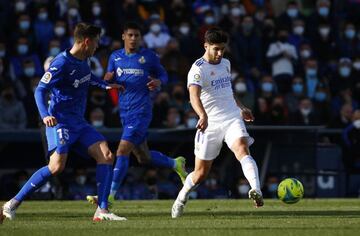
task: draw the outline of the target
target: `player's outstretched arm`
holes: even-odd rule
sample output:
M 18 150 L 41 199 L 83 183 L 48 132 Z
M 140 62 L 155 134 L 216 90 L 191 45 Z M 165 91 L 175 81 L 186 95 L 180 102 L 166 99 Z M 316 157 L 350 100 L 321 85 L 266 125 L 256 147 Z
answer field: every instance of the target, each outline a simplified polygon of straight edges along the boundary
M 251 110 L 242 104 L 239 100 L 239 99 L 236 98 L 234 94 L 234 98 L 237 104 L 241 111 L 241 114 L 244 120 L 248 122 L 250 122 L 254 121 L 255 118 L 254 117 Z
M 190 85 L 189 90 L 190 98 L 190 102 L 193 108 L 197 114 L 198 114 L 199 118 L 196 128 L 202 131 L 202 132 L 205 131 L 208 125 L 208 118 L 202 103 L 200 99 L 201 89 L 201 87 L 197 85 Z

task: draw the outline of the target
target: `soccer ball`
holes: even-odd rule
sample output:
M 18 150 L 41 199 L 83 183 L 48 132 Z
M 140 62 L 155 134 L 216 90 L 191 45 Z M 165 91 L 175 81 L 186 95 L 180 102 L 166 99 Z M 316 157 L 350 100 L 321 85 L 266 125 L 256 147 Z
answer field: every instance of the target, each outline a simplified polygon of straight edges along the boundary
M 287 204 L 292 204 L 297 202 L 303 197 L 304 193 L 304 189 L 302 183 L 298 180 L 294 178 L 287 178 L 283 180 L 282 180 L 280 184 L 278 186 L 277 193 L 280 200 Z

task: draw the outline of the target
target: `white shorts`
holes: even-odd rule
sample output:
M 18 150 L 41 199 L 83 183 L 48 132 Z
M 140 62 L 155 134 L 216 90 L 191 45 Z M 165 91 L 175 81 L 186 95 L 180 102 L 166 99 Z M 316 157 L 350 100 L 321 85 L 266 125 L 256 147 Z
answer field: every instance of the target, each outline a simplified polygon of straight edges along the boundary
M 194 153 L 197 158 L 204 160 L 214 160 L 219 154 L 223 144 L 224 139 L 230 149 L 235 140 L 242 137 L 247 138 L 248 146 L 252 145 L 254 143 L 254 139 L 248 135 L 243 119 L 239 117 L 240 118 L 234 118 L 220 124 L 208 126 L 205 132 L 197 131 L 194 142 L 195 144 L 194 149 Z

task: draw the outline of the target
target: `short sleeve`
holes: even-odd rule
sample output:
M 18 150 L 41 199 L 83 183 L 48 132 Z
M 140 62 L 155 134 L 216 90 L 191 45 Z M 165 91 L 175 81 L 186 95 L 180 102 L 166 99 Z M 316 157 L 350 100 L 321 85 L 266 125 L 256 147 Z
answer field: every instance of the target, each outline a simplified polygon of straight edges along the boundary
M 113 72 L 115 67 L 114 64 L 114 53 L 112 53 L 109 58 L 107 68 L 107 72 Z
M 189 87 L 192 85 L 197 85 L 201 87 L 203 87 L 203 80 L 201 70 L 198 66 L 194 65 L 193 65 L 190 70 L 188 74 L 188 78 L 187 85 Z
M 39 86 L 49 89 L 53 87 L 63 78 L 64 70 L 64 64 L 62 60 L 60 59 L 54 59 L 50 64 L 48 69 L 44 74 L 41 79 L 39 83 Z

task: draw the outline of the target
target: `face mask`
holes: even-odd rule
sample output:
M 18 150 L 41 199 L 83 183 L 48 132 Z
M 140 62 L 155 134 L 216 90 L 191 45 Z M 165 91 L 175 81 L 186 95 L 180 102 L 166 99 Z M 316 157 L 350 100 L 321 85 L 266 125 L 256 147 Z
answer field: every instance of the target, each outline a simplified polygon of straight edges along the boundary
M 96 121 L 92 121 L 92 125 L 97 128 L 102 127 L 104 122 L 100 120 L 94 120 Z
M 0 58 L 3 58 L 5 55 L 5 50 L 0 50 Z
M 189 118 L 187 121 L 187 127 L 190 128 L 195 128 L 197 124 L 198 120 L 197 118 L 193 117 L 194 118 Z
M 326 37 L 328 36 L 330 32 L 330 28 L 328 27 L 321 27 L 323 28 L 319 28 L 319 32 L 321 36 Z
M 96 16 L 100 15 L 101 11 L 101 7 L 97 6 L 95 6 L 92 8 L 92 12 L 94 16 Z
M 188 34 L 190 30 L 191 29 L 187 26 L 181 26 L 179 29 L 180 33 L 184 35 L 188 35 Z
M 355 62 L 353 63 L 353 67 L 357 70 L 360 70 L 360 61 Z M 1 58 L 1 54 L 0 56 Z
M 310 114 L 311 110 L 311 108 L 304 108 L 300 109 L 301 114 L 304 116 L 308 116 Z
M 347 29 L 345 32 L 345 35 L 347 39 L 353 39 L 355 36 L 355 30 L 351 29 Z
M 207 18 L 206 16 L 204 20 L 207 25 L 211 25 L 215 23 L 215 18 L 211 16 L 207 16 Z
M 273 184 L 268 185 L 268 191 L 271 193 L 273 193 L 277 191 L 278 185 L 275 183 L 271 183 Z
M 297 84 L 293 84 L 292 87 L 294 93 L 297 94 L 301 94 L 303 91 L 303 85 L 299 83 L 295 83 Z
M 64 35 L 65 33 L 65 28 L 63 27 L 55 27 L 54 31 L 56 35 L 56 36 L 60 37 Z
M 94 75 L 98 77 L 102 77 L 103 75 L 103 68 L 101 67 L 96 68 L 94 71 L 92 71 Z
M 238 186 L 238 193 L 241 195 L 247 195 L 249 190 L 250 189 L 248 185 L 242 184 Z
M 23 55 L 27 53 L 28 51 L 28 46 L 24 44 L 20 44 L 19 46 L 18 44 L 17 50 L 20 55 Z
M 263 13 L 256 13 L 255 15 L 255 19 L 256 19 L 261 22 L 263 22 L 264 18 L 265 18 L 265 14 Z
M 248 32 L 252 30 L 253 28 L 253 24 L 251 23 L 246 23 L 242 25 L 243 28 L 245 32 Z
M 76 177 L 76 182 L 80 185 L 84 185 L 87 179 L 87 177 L 83 175 L 79 176 Z
M 300 54 L 302 58 L 306 59 L 310 57 L 311 55 L 311 54 L 310 50 L 306 49 L 305 49 L 301 51 Z
M 235 91 L 238 93 L 243 93 L 247 91 L 247 88 L 245 83 L 243 82 L 240 82 L 236 83 L 235 87 Z
M 34 76 L 35 72 L 35 68 L 33 67 L 28 67 L 24 69 L 24 72 L 25 76 L 30 77 Z
M 294 8 L 289 8 L 291 9 L 287 9 L 287 13 L 290 18 L 295 18 L 298 14 L 298 10 Z
M 24 30 L 28 30 L 30 26 L 30 22 L 26 20 L 22 20 L 24 21 L 20 21 L 19 25 L 20 29 Z
M 51 56 L 55 56 L 54 57 L 58 54 L 60 53 L 60 48 L 58 47 L 52 47 L 49 51 L 49 55 Z
M 273 84 L 269 82 L 266 82 L 262 83 L 261 87 L 264 92 L 272 92 L 273 88 Z
M 235 8 L 232 8 L 230 12 L 231 16 L 236 17 L 240 16 L 242 13 L 241 9 L 237 7 L 233 7 Z
M 360 129 L 360 120 L 356 120 L 353 122 L 353 126 L 354 125 L 356 129 Z
M 76 17 L 78 14 L 78 9 L 76 8 L 71 8 L 68 10 L 68 14 L 73 17 Z
M 315 95 L 315 100 L 319 102 L 322 102 L 326 100 L 326 96 L 327 97 L 325 92 L 316 92 Z
M 298 35 L 303 35 L 304 31 L 304 27 L 302 26 L 296 26 L 295 28 L 294 26 L 293 32 Z
M 180 116 L 176 116 L 175 120 L 175 124 L 178 125 L 180 122 Z
M 48 13 L 46 12 L 42 12 L 38 14 L 38 19 L 42 20 L 46 20 L 48 17 Z
M 315 77 L 317 73 L 317 69 L 312 68 L 308 68 L 307 70 L 306 68 L 306 75 L 309 77 Z
M 155 33 L 159 33 L 161 29 L 161 26 L 158 24 L 152 24 L 150 28 L 151 32 Z
M 329 14 L 329 8 L 327 7 L 320 7 L 318 10 L 319 15 L 325 17 L 327 17 Z
M 349 77 L 351 73 L 351 69 L 350 68 L 346 66 L 342 66 L 341 68 L 340 66 L 339 72 L 342 77 Z
M 26 7 L 26 3 L 22 1 L 20 1 L 16 3 L 15 8 L 16 12 L 22 12 L 24 11 Z

